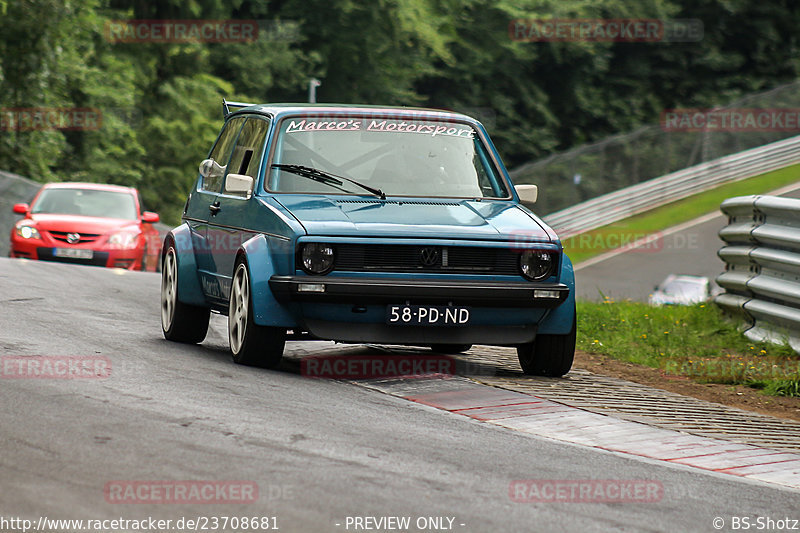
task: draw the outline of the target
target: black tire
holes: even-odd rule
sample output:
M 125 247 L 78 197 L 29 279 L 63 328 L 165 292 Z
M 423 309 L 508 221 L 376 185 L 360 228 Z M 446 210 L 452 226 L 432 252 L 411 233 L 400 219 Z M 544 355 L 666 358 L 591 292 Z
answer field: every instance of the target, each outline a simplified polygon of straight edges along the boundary
M 164 257 L 165 267 L 162 272 L 161 295 L 161 312 L 162 330 L 165 338 L 171 341 L 195 344 L 202 342 L 206 336 L 209 326 L 210 308 L 182 303 L 178 298 L 178 284 L 177 280 L 178 272 L 177 256 L 174 246 L 171 242 Z
M 281 361 L 285 344 L 286 334 L 286 329 L 258 325 L 254 323 L 253 303 L 247 263 L 245 258 L 240 258 L 235 265 L 229 301 L 228 318 L 229 346 L 235 363 L 250 366 L 273 369 L 277 368 Z
M 472 346 L 472 344 L 433 344 L 429 346 L 433 352 L 445 354 L 456 354 L 465 352 L 469 350 Z
M 523 372 L 528 375 L 555 377 L 561 377 L 570 371 L 573 362 L 576 342 L 576 320 L 574 316 L 571 332 L 565 335 L 559 335 L 547 334 L 537 335 L 533 342 L 526 344 L 517 347 L 518 359 Z

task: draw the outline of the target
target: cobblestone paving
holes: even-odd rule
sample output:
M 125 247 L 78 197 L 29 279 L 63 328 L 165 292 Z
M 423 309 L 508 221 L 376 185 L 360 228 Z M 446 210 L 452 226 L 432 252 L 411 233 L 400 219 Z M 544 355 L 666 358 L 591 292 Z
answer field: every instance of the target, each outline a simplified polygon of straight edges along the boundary
M 515 349 L 489 346 L 476 346 L 464 354 L 452 356 L 456 361 L 456 374 L 487 385 L 530 395 L 562 404 L 625 420 L 641 422 L 656 427 L 673 430 L 693 435 L 722 439 L 733 442 L 767 447 L 789 451 L 800 451 L 800 423 L 747 411 L 710 402 L 615 378 L 597 375 L 576 367 L 564 378 L 549 378 L 525 376 L 519 366 Z M 418 357 L 433 354 L 425 348 L 361 345 L 345 345 L 313 341 L 307 342 L 287 343 L 287 363 L 292 366 L 299 365 L 300 358 L 312 355 L 408 355 Z
M 477 346 L 468 352 L 457 357 L 465 363 L 465 376 L 482 383 L 527 394 L 595 412 L 696 435 L 719 438 L 731 441 L 783 449 L 800 450 L 800 423 L 742 410 L 619 379 L 597 375 L 581 369 L 574 369 L 564 378 L 543 378 L 526 376 L 520 371 L 515 349 Z

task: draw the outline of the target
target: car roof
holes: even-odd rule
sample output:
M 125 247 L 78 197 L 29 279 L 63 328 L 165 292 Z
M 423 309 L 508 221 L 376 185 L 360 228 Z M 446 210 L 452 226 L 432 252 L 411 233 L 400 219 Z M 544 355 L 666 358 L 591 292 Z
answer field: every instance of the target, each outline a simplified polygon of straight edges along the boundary
M 113 192 L 119 192 L 131 194 L 136 194 L 136 188 L 118 185 L 81 182 L 58 182 L 54 183 L 49 183 L 42 186 L 47 189 L 56 188 L 81 189 L 101 190 Z
M 327 104 L 280 103 L 260 104 L 239 108 L 232 112 L 229 116 L 242 113 L 255 112 L 273 115 L 277 118 L 285 116 L 308 114 L 332 115 L 341 114 L 351 115 L 355 114 L 378 115 L 384 115 L 388 114 L 411 118 L 449 119 L 473 123 L 479 123 L 476 119 L 457 112 L 439 109 L 415 107 L 366 105 Z

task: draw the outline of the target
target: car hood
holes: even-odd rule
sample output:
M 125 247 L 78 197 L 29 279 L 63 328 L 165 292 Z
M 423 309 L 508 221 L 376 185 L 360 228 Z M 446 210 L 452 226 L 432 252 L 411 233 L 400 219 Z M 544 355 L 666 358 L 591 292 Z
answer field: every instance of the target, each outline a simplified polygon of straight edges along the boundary
M 549 235 L 537 221 L 512 202 L 481 201 L 452 199 L 436 199 L 414 200 L 343 199 L 306 195 L 288 195 L 277 199 L 304 227 L 309 234 L 331 236 L 426 237 L 488 240 L 517 240 L 521 242 L 550 242 Z
M 52 231 L 64 231 L 88 234 L 104 234 L 123 229 L 130 231 L 135 231 L 139 229 L 138 223 L 134 220 L 84 216 L 40 213 L 28 215 L 28 219 L 33 221 L 39 230 Z

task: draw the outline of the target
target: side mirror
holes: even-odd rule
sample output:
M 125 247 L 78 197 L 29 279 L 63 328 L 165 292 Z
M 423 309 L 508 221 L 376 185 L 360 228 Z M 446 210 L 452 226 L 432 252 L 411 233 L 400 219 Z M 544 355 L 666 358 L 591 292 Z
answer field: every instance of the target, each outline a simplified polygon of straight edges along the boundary
M 220 166 L 217 162 L 212 159 L 205 159 L 200 163 L 199 168 L 199 172 L 203 178 L 216 177 L 220 177 L 225 174 L 226 166 Z
M 530 184 L 531 185 L 516 185 L 515 188 L 521 202 L 526 203 L 533 204 L 537 201 L 538 197 L 538 186 Z
M 142 214 L 142 221 L 146 223 L 155 223 L 159 222 L 160 218 L 158 214 L 154 212 L 146 211 L 145 210 Z
M 228 174 L 225 180 L 224 191 L 227 193 L 240 194 L 249 197 L 252 193 L 254 183 L 254 179 L 250 176 L 238 174 Z
M 25 215 L 28 213 L 29 209 L 29 205 L 25 203 L 18 203 L 13 205 L 13 212 L 16 214 Z

